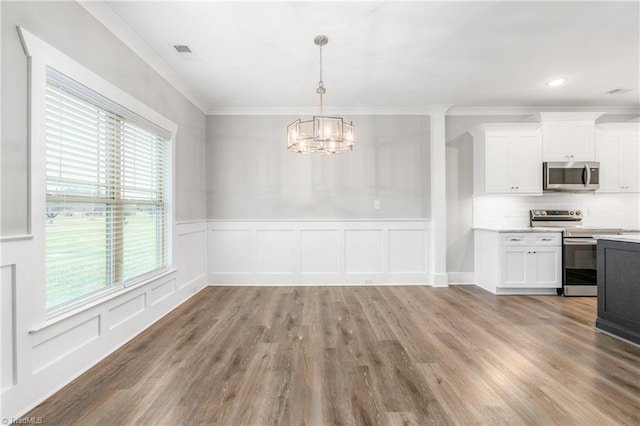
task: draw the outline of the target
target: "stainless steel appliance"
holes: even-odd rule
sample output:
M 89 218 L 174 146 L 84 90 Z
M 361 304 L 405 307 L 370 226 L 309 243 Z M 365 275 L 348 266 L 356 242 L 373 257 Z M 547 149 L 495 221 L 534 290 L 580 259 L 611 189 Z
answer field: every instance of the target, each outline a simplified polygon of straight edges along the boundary
M 582 227 L 583 212 L 579 210 L 530 210 L 530 223 L 532 227 L 563 228 L 563 282 L 562 293 L 566 296 L 597 296 L 597 270 L 596 245 L 595 235 L 621 235 L 623 230 L 614 228 Z
M 581 192 L 588 191 L 594 191 L 599 189 L 599 162 L 543 162 L 543 191 L 550 191 Z

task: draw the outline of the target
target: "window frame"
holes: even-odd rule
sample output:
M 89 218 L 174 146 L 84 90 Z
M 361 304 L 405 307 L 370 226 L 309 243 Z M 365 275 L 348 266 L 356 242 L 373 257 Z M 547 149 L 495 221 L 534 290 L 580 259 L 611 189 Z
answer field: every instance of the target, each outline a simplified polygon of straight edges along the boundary
M 23 28 L 18 26 L 17 30 L 27 57 L 28 79 L 28 138 L 27 142 L 28 160 L 27 181 L 28 199 L 28 233 L 33 235 L 35 248 L 32 258 L 33 318 L 35 322 L 45 322 L 73 311 L 81 311 L 105 300 L 153 281 L 175 271 L 173 249 L 175 237 L 175 199 L 174 195 L 175 181 L 175 138 L 178 127 L 173 122 L 127 93 L 69 57 Z M 167 200 L 165 237 L 167 250 L 167 266 L 153 275 L 143 275 L 138 279 L 106 290 L 50 309 L 46 308 L 46 139 L 45 127 L 46 106 L 47 68 L 52 69 L 148 122 L 165 131 L 167 143 L 167 186 L 165 194 Z

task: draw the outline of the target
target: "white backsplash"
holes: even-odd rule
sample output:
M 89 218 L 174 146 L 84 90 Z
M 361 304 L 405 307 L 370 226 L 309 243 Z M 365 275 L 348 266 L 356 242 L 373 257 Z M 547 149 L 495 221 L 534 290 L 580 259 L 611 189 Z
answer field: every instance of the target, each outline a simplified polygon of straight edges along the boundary
M 517 228 L 529 226 L 529 210 L 536 209 L 582 210 L 584 214 L 583 224 L 587 226 L 612 227 L 634 230 L 640 230 L 640 194 L 590 194 L 554 193 L 541 196 L 486 196 L 474 197 L 474 227 L 503 228 Z

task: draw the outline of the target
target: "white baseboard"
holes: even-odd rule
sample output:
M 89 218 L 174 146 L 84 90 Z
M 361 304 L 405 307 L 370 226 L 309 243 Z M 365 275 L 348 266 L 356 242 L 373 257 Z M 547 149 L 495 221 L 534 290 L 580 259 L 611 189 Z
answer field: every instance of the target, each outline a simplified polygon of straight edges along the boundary
M 208 284 L 209 287 L 293 287 L 291 286 L 300 287 L 341 287 L 374 286 L 432 286 L 431 284 L 423 282 L 396 282 L 392 283 L 370 283 L 366 284 L 358 283 L 333 283 L 325 284 L 303 283 L 297 283 L 293 284 L 285 283 L 269 283 L 263 284 L 241 283 L 218 283 Z
M 448 277 L 449 285 L 476 285 L 475 273 L 473 272 L 448 272 Z

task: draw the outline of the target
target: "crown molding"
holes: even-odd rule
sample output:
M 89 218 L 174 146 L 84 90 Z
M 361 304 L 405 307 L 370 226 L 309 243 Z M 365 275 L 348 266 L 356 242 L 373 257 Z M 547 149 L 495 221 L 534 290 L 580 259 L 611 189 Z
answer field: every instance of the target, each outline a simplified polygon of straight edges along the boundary
M 231 107 L 211 108 L 207 111 L 207 115 L 281 115 L 304 116 L 312 116 L 318 114 L 318 107 L 298 106 L 300 107 L 291 106 L 293 107 Z M 324 115 L 429 115 L 435 112 L 431 106 L 421 107 L 373 107 L 351 106 L 343 107 L 324 107 Z
M 438 114 L 436 113 L 446 114 L 452 105 L 430 105 L 422 107 L 371 107 L 361 106 L 327 107 L 324 108 L 324 115 L 420 115 L 420 116 Z M 281 115 L 304 116 L 312 116 L 318 114 L 318 107 L 301 106 L 297 107 L 293 107 L 233 107 L 211 108 L 208 110 L 207 115 Z
M 583 113 L 596 111 L 605 114 L 618 114 L 627 115 L 640 114 L 640 106 L 582 106 L 578 107 L 574 106 L 554 107 L 520 107 L 516 106 L 506 107 L 459 107 L 453 106 L 446 114 L 450 116 L 477 116 L 516 115 L 533 115 L 538 113 L 551 112 L 570 112 Z
M 325 108 L 325 115 L 430 115 L 443 113 L 448 116 L 486 116 L 519 115 L 528 116 L 548 112 L 561 112 L 590 113 L 596 111 L 601 114 L 640 115 L 640 107 L 615 106 L 595 107 L 520 107 L 516 106 L 506 107 L 459 107 L 448 105 L 429 105 L 422 107 L 356 107 L 350 106 Z M 297 107 L 231 107 L 209 108 L 205 114 L 210 115 L 275 115 L 312 116 L 319 111 L 316 107 L 301 106 Z
M 120 40 L 187 99 L 195 105 L 202 113 L 207 114 L 209 106 L 192 87 L 188 84 L 141 38 L 110 8 L 103 1 L 77 1 L 83 8 Z

